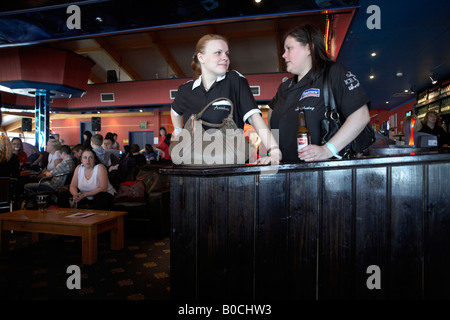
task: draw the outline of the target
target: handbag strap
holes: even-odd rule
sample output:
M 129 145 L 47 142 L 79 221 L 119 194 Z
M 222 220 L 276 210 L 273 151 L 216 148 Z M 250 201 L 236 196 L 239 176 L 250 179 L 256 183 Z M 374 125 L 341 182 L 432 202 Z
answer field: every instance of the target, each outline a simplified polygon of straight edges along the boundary
M 230 99 L 224 97 L 220 97 L 213 100 L 206 105 L 199 113 L 195 115 L 195 120 L 201 120 L 202 124 L 204 124 L 207 126 L 216 128 L 220 128 L 224 126 L 226 122 L 232 120 L 233 116 L 234 105 Z M 216 123 L 211 123 L 201 119 L 201 118 L 203 114 L 210 106 L 216 102 L 221 100 L 225 100 L 230 103 L 230 107 L 231 106 L 229 115 L 222 121 L 223 122 L 218 124 Z
M 329 74 L 330 64 L 327 64 L 324 71 L 323 82 L 323 92 L 325 107 L 325 113 L 329 112 L 330 114 L 330 118 L 337 122 L 339 122 L 339 113 L 338 113 L 335 100 L 330 81 L 329 76 Z M 327 118 L 327 114 L 325 114 Z

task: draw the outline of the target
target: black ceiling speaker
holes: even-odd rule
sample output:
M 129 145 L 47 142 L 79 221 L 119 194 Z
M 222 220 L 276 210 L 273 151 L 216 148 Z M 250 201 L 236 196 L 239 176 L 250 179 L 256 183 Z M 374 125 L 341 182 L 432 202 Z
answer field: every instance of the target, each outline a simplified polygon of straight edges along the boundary
M 32 131 L 32 118 L 22 118 L 22 132 L 27 132 Z
M 92 131 L 101 131 L 101 118 L 99 117 L 92 117 L 91 120 L 91 127 Z
M 107 70 L 107 82 L 110 83 L 114 83 L 118 81 L 118 79 L 117 74 L 115 70 Z

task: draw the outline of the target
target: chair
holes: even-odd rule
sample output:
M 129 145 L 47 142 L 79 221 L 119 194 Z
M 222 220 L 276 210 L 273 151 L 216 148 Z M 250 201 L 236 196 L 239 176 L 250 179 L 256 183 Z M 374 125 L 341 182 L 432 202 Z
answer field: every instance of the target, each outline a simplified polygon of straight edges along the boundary
M 68 174 L 64 184 L 65 185 L 53 191 L 44 190 L 40 190 L 40 187 L 42 183 L 53 178 L 53 177 L 57 177 L 67 175 L 62 173 L 61 173 L 54 176 L 46 177 L 41 178 L 38 183 L 38 186 L 36 191 L 28 194 L 28 199 L 34 198 L 35 197 L 39 195 L 47 195 L 49 200 L 53 203 L 56 204 L 57 202 L 57 198 L 59 193 L 66 189 L 68 185 L 71 181 L 73 176 L 73 172 Z M 28 209 L 34 206 L 33 201 L 31 200 L 32 202 L 28 205 Z M 27 208 L 27 205 L 24 206 Z
M 11 212 L 15 209 L 15 203 L 14 201 L 15 199 L 17 180 L 16 178 L 4 177 L 0 177 L 0 213 Z

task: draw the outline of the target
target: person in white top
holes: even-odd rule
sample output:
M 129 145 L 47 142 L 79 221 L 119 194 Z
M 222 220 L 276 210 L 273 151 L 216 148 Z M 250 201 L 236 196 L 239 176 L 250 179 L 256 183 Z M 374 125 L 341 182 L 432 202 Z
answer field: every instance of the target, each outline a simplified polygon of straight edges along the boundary
M 48 158 L 47 170 L 50 171 L 54 169 L 63 160 L 60 155 L 59 151 L 58 151 L 61 146 L 59 140 L 55 139 L 49 139 L 47 143 L 47 152 L 49 153 Z
M 114 195 L 116 191 L 109 182 L 106 167 L 99 161 L 97 156 L 93 150 L 84 150 L 81 156 L 81 164 L 77 166 L 74 172 L 73 178 L 71 182 L 69 191 L 75 201 L 78 201 L 78 207 L 86 205 L 95 209 L 108 209 L 114 200 Z

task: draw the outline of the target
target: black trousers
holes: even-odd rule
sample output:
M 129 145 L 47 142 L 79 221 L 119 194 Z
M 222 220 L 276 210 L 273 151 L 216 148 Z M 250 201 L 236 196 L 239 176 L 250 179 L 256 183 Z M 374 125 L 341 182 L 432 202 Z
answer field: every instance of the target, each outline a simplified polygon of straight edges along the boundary
M 114 196 L 107 192 L 100 192 L 93 196 L 93 200 L 88 200 L 86 197 L 78 202 L 78 208 L 90 208 L 96 210 L 107 210 L 111 208 L 114 200 Z M 57 205 L 64 208 L 69 208 L 69 198 L 72 196 L 69 191 L 64 191 L 59 193 L 57 197 L 58 198 Z

